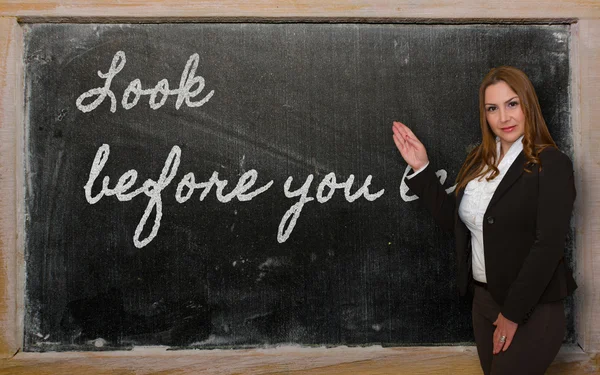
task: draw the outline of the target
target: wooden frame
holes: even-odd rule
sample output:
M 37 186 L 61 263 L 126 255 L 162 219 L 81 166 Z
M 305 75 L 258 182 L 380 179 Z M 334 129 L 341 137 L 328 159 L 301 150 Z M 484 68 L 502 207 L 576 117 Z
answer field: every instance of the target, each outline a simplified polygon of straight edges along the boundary
M 161 22 L 226 21 L 333 21 L 449 23 L 497 22 L 568 22 L 573 24 L 571 56 L 574 157 L 578 193 L 575 210 L 576 246 L 576 278 L 580 286 L 576 293 L 576 330 L 579 348 L 564 348 L 551 369 L 551 373 L 591 373 L 600 369 L 600 298 L 600 192 L 600 79 L 600 3 L 587 0 L 563 0 L 531 1 L 515 0 L 482 2 L 478 0 L 423 0 L 419 2 L 407 0 L 338 0 L 327 2 L 312 0 L 251 0 L 207 0 L 197 3 L 181 0 L 116 1 L 84 0 L 69 1 L 53 0 L 24 1 L 4 0 L 0 5 L 0 357 L 9 358 L 19 351 L 22 345 L 24 265 L 23 254 L 23 232 L 24 140 L 22 22 Z M 404 348 L 391 349 L 365 348 L 306 349 L 292 347 L 266 350 L 165 353 L 156 349 L 119 353 L 19 354 L 14 359 L 0 361 L 0 371 L 10 368 L 11 373 L 30 373 L 44 365 L 44 371 L 90 373 L 147 373 L 163 370 L 167 373 L 196 373 L 207 366 L 222 364 L 221 373 L 277 373 L 281 372 L 356 373 L 480 373 L 474 347 Z

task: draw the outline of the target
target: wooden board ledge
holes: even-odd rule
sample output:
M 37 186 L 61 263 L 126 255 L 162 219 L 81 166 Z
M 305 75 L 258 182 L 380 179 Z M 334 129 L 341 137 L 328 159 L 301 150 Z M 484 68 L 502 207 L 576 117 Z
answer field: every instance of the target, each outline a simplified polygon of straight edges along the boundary
M 52 353 L 20 353 L 12 359 L 0 361 L 0 374 L 53 374 L 58 373 L 95 374 L 220 374 L 306 374 L 395 374 L 399 373 L 422 374 L 449 373 L 447 369 L 452 369 L 452 373 L 468 375 L 481 373 L 475 346 L 438 347 L 384 348 L 379 346 L 367 347 L 306 348 L 295 346 L 283 346 L 271 349 L 231 350 L 191 350 L 171 351 L 161 347 L 144 347 L 126 352 L 74 352 Z M 564 346 L 546 374 L 597 374 L 600 370 L 600 355 L 586 353 L 576 346 Z

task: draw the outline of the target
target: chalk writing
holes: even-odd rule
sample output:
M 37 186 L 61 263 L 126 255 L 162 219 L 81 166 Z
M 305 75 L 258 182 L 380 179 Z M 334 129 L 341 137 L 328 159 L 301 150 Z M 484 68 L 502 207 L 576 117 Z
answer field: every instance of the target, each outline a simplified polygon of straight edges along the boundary
M 352 195 L 350 191 L 355 179 L 354 175 L 350 175 L 346 182 L 337 184 L 335 175 L 333 172 L 326 175 L 318 186 L 316 196 L 317 201 L 322 204 L 325 203 L 333 197 L 336 189 L 344 189 L 345 199 L 350 203 L 363 196 L 367 200 L 372 202 L 384 194 L 384 189 L 381 190 L 374 194 L 370 193 L 368 188 L 371 183 L 372 175 L 367 176 L 363 185 Z M 279 243 L 285 242 L 289 237 L 295 226 L 299 216 L 305 203 L 312 201 L 316 198 L 308 197 L 308 191 L 313 180 L 313 175 L 310 174 L 302 186 L 295 191 L 290 191 L 291 185 L 293 178 L 289 176 L 284 185 L 284 193 L 287 198 L 301 197 L 298 201 L 290 207 L 283 217 L 279 225 L 278 230 L 277 239 Z M 329 189 L 327 195 L 323 195 L 325 188 Z
M 184 102 L 189 107 L 200 107 L 210 100 L 214 93 L 213 89 L 201 99 L 196 101 L 191 101 L 205 89 L 205 81 L 203 77 L 195 75 L 199 64 L 199 55 L 195 53 L 189 57 L 181 76 L 179 87 L 175 89 L 170 89 L 168 79 L 159 80 L 154 88 L 143 89 L 139 78 L 132 80 L 124 91 L 121 102 L 122 107 L 127 110 L 135 107 L 142 95 L 149 95 L 149 105 L 154 111 L 164 105 L 169 96 L 177 95 L 175 108 L 179 109 Z M 117 51 L 114 56 L 109 69 L 107 73 L 97 72 L 99 77 L 105 79 L 104 86 L 91 89 L 79 96 L 76 101 L 77 108 L 84 113 L 90 112 L 97 108 L 108 96 L 111 102 L 110 109 L 112 113 L 116 112 L 117 106 L 117 99 L 111 88 L 112 80 L 124 67 L 126 63 L 126 57 L 124 51 Z M 90 104 L 84 104 L 84 100 L 95 98 Z M 193 89 L 196 84 L 197 88 Z
M 129 201 L 143 193 L 150 198 L 143 214 L 135 230 L 133 240 L 135 247 L 141 248 L 149 244 L 158 234 L 162 217 L 162 192 L 176 176 L 181 161 L 181 148 L 176 145 L 172 147 L 157 181 L 148 178 L 138 189 L 130 191 L 137 181 L 138 173 L 135 169 L 130 169 L 122 174 L 113 188 L 110 187 L 110 176 L 103 176 L 100 191 L 94 193 L 94 187 L 109 158 L 111 146 L 103 144 L 98 149 L 91 166 L 87 182 L 84 186 L 85 197 L 89 204 L 96 204 L 104 197 L 114 196 L 120 201 Z M 273 184 L 272 180 L 260 187 L 252 190 L 258 179 L 258 171 L 251 169 L 242 174 L 234 188 L 228 193 L 223 192 L 229 181 L 219 179 L 218 171 L 214 171 L 208 181 L 197 183 L 193 172 L 184 175 L 178 183 L 174 199 L 181 204 L 189 200 L 196 190 L 202 190 L 198 199 L 203 202 L 214 185 L 216 199 L 222 203 L 227 203 L 236 198 L 240 201 L 249 201 L 268 190 Z M 333 172 L 326 175 L 318 185 L 316 195 L 317 202 L 324 204 L 332 198 L 336 190 L 343 190 L 345 199 L 351 203 L 363 196 L 368 201 L 374 201 L 383 195 L 386 190 L 382 189 L 375 193 L 370 193 L 369 188 L 373 177 L 368 175 L 363 184 L 353 194 L 351 190 L 356 176 L 350 175 L 343 184 L 337 182 Z M 298 201 L 289 208 L 283 216 L 278 227 L 277 240 L 281 244 L 289 238 L 293 230 L 305 204 L 316 199 L 308 195 L 314 176 L 310 173 L 301 187 L 292 192 L 291 186 L 294 178 L 288 177 L 284 184 L 284 193 L 287 198 L 299 197 Z M 154 222 L 149 235 L 142 239 L 142 234 L 148 220 L 154 211 Z
M 407 176 L 409 171 L 411 171 L 411 167 L 407 165 L 402 178 L 400 188 L 400 194 L 402 199 L 406 202 L 413 201 L 419 199 L 417 195 L 408 195 L 409 189 L 405 182 Z M 436 175 L 439 179 L 442 186 L 445 182 L 447 177 L 447 172 L 442 169 L 436 172 Z M 449 194 L 455 190 L 456 184 L 444 190 Z
M 137 177 L 137 171 L 132 169 L 124 173 L 119 179 L 114 188 L 109 188 L 110 176 L 103 177 L 101 191 L 94 196 L 92 190 L 95 182 L 107 162 L 110 152 L 110 146 L 106 144 L 99 147 L 91 167 L 88 180 L 84 188 L 86 199 L 89 204 L 94 204 L 101 200 L 103 196 L 110 196 L 115 195 L 119 201 L 128 201 L 142 193 L 146 194 L 150 199 L 142 217 L 136 228 L 133 240 L 136 247 L 141 248 L 150 243 L 156 236 L 160 227 L 162 215 L 162 201 L 161 192 L 171 183 L 177 172 L 181 157 L 181 150 L 177 145 L 173 146 L 166 160 L 157 182 L 151 179 L 146 180 L 142 186 L 131 192 L 126 192 L 135 184 Z M 228 194 L 223 193 L 224 188 L 228 184 L 228 180 L 219 180 L 217 172 L 214 172 L 209 181 L 198 184 L 194 183 L 194 173 L 187 173 L 178 185 L 176 199 L 180 204 L 189 199 L 195 189 L 205 189 L 200 196 L 200 200 L 204 199 L 209 192 L 213 185 L 217 185 L 216 194 L 218 200 L 223 203 L 228 202 L 235 197 L 242 201 L 248 201 L 267 190 L 273 184 L 272 180 L 264 186 L 252 192 L 247 192 L 254 184 L 258 177 L 256 170 L 249 170 L 241 176 L 235 188 Z M 154 222 L 151 232 L 146 238 L 139 239 L 148 219 L 154 210 L 155 212 Z M 184 187 L 188 189 L 186 194 L 182 195 Z
M 148 204 L 135 230 L 133 240 L 135 246 L 141 248 L 149 244 L 158 234 L 162 217 L 162 192 L 170 184 L 177 174 L 181 158 L 181 150 L 179 146 L 173 146 L 165 162 L 158 180 L 148 179 L 139 187 L 131 191 L 138 178 L 138 172 L 133 168 L 122 174 L 113 188 L 110 188 L 110 176 L 103 176 L 100 191 L 94 194 L 94 186 L 109 158 L 110 148 L 108 144 L 103 144 L 98 149 L 91 166 L 88 180 L 84 187 L 86 199 L 92 206 L 104 197 L 114 196 L 120 201 L 129 201 L 143 193 L 149 198 Z M 331 172 L 324 176 L 317 187 L 315 197 L 309 196 L 309 190 L 315 177 L 311 173 L 299 188 L 292 190 L 293 177 L 288 177 L 283 186 L 285 197 L 298 199 L 284 214 L 279 224 L 277 232 L 277 242 L 282 243 L 288 240 L 306 203 L 316 200 L 320 204 L 325 204 L 332 198 L 337 190 L 343 190 L 345 200 L 351 203 L 362 197 L 369 201 L 373 201 L 384 195 L 384 188 L 372 194 L 369 189 L 373 178 L 369 174 L 362 185 L 353 194 L 351 190 L 356 178 L 352 174 L 343 182 L 337 182 L 335 173 Z M 162 79 L 152 88 L 144 89 L 139 78 L 133 79 L 124 91 L 120 102 L 123 109 L 130 110 L 138 104 L 142 96 L 149 96 L 148 104 L 151 109 L 156 110 L 162 107 L 170 95 L 178 95 L 174 106 L 178 110 L 184 102 L 189 107 L 199 107 L 207 103 L 214 94 L 214 89 L 198 100 L 194 100 L 205 88 L 205 78 L 196 75 L 200 56 L 196 53 L 190 56 L 185 66 L 177 89 L 170 89 L 168 79 Z M 197 182 L 193 172 L 186 173 L 178 183 L 174 199 L 180 204 L 187 202 L 193 195 L 196 190 L 201 190 L 198 200 L 203 201 L 215 186 L 215 196 L 220 203 L 227 203 L 235 199 L 241 202 L 249 201 L 268 190 L 273 184 L 272 180 L 258 188 L 253 188 L 258 179 L 258 172 L 253 169 L 243 173 L 232 190 L 225 193 L 229 181 L 220 179 L 218 172 L 214 171 L 207 181 Z M 79 110 L 86 113 L 92 111 L 102 104 L 108 96 L 110 103 L 110 110 L 113 114 L 117 109 L 117 98 L 111 87 L 113 79 L 125 68 L 126 58 L 124 51 L 117 51 L 113 58 L 107 73 L 97 72 L 98 76 L 104 80 L 104 85 L 88 90 L 77 98 L 76 105 Z M 400 196 L 406 203 L 418 199 L 416 195 L 408 195 L 408 186 L 404 182 L 411 167 L 407 167 L 400 183 Z M 143 239 L 142 234 L 148 220 L 154 212 L 154 221 L 150 233 Z M 443 186 L 447 176 L 446 170 L 440 170 L 435 172 Z M 449 194 L 454 191 L 455 185 L 445 190 Z M 242 168 L 246 156 L 239 164 Z M 87 104 L 83 102 L 93 100 Z

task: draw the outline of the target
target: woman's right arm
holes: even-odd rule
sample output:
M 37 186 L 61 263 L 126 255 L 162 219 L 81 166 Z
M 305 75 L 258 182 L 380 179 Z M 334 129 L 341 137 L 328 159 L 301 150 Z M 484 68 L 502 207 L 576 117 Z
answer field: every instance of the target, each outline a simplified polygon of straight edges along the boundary
M 444 229 L 450 232 L 454 232 L 456 199 L 454 194 L 447 194 L 442 186 L 439 182 L 432 167 L 429 165 L 419 173 L 405 180 L 405 182 L 412 192 L 420 198 L 423 204 L 433 216 L 439 225 Z M 393 127 L 393 138 L 395 143 L 403 158 L 412 169 L 416 171 L 420 169 L 429 162 L 425 148 L 411 130 L 405 125 L 399 122 L 394 122 Z

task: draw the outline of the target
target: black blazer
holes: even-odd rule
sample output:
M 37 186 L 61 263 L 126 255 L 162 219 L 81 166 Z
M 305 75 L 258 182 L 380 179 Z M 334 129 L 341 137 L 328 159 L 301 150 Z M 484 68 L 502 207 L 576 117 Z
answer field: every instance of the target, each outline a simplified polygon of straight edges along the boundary
M 485 266 L 488 290 L 496 302 L 502 307 L 501 312 L 507 319 L 520 324 L 525 323 L 537 303 L 560 300 L 570 294 L 577 286 L 564 260 L 564 251 L 575 195 L 573 168 L 570 159 L 557 149 L 549 147 L 539 154 L 542 170 L 532 163 L 528 167 L 531 173 L 524 171 L 525 156 L 522 151 L 507 172 L 494 193 L 484 216 L 483 231 Z M 412 192 L 417 195 L 439 224 L 445 229 L 455 233 L 458 271 L 458 284 L 461 295 L 465 295 L 472 280 L 471 255 L 471 234 L 458 215 L 458 209 L 465 189 L 460 190 L 457 195 L 446 193 L 437 178 L 432 167 L 428 166 L 425 170 L 405 182 Z

